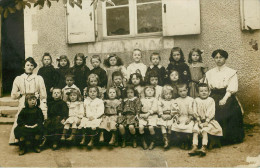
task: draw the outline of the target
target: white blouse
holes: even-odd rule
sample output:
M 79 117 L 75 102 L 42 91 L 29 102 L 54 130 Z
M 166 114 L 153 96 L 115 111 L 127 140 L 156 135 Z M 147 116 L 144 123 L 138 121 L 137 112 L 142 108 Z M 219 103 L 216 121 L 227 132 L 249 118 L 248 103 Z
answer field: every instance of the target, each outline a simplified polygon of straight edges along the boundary
M 145 64 L 141 63 L 131 63 L 127 68 L 127 76 L 129 80 L 131 74 L 136 73 L 137 70 L 139 69 L 141 73 L 141 74 L 144 78 L 146 73 L 147 67 Z
M 69 110 L 69 117 L 74 117 L 83 118 L 84 111 L 83 104 L 82 102 L 77 101 L 75 102 L 67 102 L 67 103 Z
M 11 93 L 11 97 L 14 99 L 17 99 L 21 96 L 19 95 L 24 95 L 27 93 L 34 93 L 38 92 L 40 96 L 40 100 L 48 98 L 47 97 L 46 89 L 43 78 L 41 76 L 34 74 L 28 75 L 24 73 L 24 74 L 21 75 L 16 77 L 13 83 L 13 85 Z
M 206 72 L 206 81 L 211 89 L 219 89 L 226 88 L 226 91 L 232 94 L 237 92 L 238 90 L 238 79 L 236 70 L 234 70 L 224 65 L 221 67 L 216 67 Z
M 89 118 L 90 117 L 92 116 L 93 117 L 96 119 L 102 116 L 103 113 L 104 115 L 104 105 L 103 100 L 102 100 L 98 98 L 92 99 L 89 97 L 87 97 L 84 101 L 84 105 L 85 117 Z

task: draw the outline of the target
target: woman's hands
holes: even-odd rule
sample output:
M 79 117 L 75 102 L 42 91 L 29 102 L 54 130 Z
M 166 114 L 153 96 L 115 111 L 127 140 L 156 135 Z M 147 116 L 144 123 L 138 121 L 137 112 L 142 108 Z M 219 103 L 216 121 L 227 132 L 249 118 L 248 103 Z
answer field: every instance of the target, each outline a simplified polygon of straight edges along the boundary
M 225 105 L 227 100 L 224 98 L 219 101 L 219 105 L 221 106 Z

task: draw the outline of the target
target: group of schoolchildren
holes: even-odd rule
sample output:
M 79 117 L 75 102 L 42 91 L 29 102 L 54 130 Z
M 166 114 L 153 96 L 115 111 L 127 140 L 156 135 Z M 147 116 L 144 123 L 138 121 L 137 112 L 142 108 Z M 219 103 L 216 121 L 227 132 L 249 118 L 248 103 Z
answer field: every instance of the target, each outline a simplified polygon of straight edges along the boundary
M 37 108 L 38 112 L 32 114 L 32 110 L 37 106 L 37 98 L 32 94 L 26 95 L 26 107 L 20 112 L 17 123 L 36 122 L 37 120 L 38 125 L 37 129 L 27 133 L 35 135 L 42 131 L 43 139 L 42 144 L 38 143 L 39 147 L 44 145 L 47 140 L 52 140 L 52 149 L 57 149 L 60 141 L 74 141 L 76 136 L 80 135 L 81 139 L 80 144 L 84 145 L 88 136 L 91 138 L 87 145 L 89 147 L 94 146 L 94 137 L 99 135 L 99 142 L 104 142 L 104 136 L 105 132 L 111 133 L 111 138 L 108 145 L 114 145 L 118 143 L 118 131 L 120 135 L 121 148 L 126 146 L 126 135 L 131 135 L 133 148 L 137 147 L 136 136 L 140 135 L 143 149 L 148 149 L 152 150 L 155 146 L 155 135 L 156 127 L 160 128 L 163 136 L 164 148 L 169 149 L 169 136 L 173 130 L 176 134 L 177 138 L 181 138 L 180 148 L 188 149 L 189 139 L 188 135 L 193 134 L 192 149 L 188 152 L 192 156 L 198 154 L 205 155 L 208 142 L 208 134 L 215 136 L 222 136 L 222 128 L 214 118 L 215 114 L 215 102 L 209 95 L 209 87 L 203 81 L 207 68 L 202 62 L 202 52 L 198 49 L 192 49 L 189 54 L 188 64 L 185 63 L 184 55 L 180 47 L 174 47 L 171 51 L 169 60 L 171 61 L 166 69 L 160 64 L 161 58 L 159 53 L 153 52 L 150 57 L 151 65 L 147 66 L 141 62 L 142 56 L 141 50 L 135 49 L 132 57 L 134 62 L 125 68 L 120 57 L 114 54 L 109 55 L 104 61 L 104 69 L 100 67 L 102 62 L 99 55 L 93 55 L 90 60 L 93 67 L 91 71 L 86 65 L 86 57 L 81 53 L 76 54 L 74 61 L 74 66 L 70 68 L 70 62 L 67 56 L 63 55 L 58 58 L 58 67 L 56 70 L 52 64 L 52 58 L 49 53 L 45 53 L 42 58 L 43 67 L 41 67 L 37 73 L 43 77 L 47 92 L 47 103 L 48 107 L 47 118 L 42 124 L 42 116 L 39 108 Z M 199 135 L 202 135 L 202 147 L 198 150 Z M 147 138 L 150 138 L 150 144 L 147 144 Z M 17 135 L 23 130 L 16 130 Z M 144 134 L 147 129 L 149 134 Z

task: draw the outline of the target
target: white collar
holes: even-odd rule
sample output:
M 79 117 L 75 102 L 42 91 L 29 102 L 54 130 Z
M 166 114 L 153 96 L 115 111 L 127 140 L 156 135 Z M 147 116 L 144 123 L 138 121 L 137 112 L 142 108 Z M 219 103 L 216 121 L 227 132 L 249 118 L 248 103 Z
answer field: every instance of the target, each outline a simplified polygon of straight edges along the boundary
M 124 101 L 128 101 L 128 100 L 132 101 L 138 98 L 136 97 L 134 97 L 130 99 L 128 98 L 124 99 Z
M 162 69 L 162 65 L 159 64 L 157 67 L 160 69 L 161 67 Z M 154 69 L 154 65 L 150 65 L 151 70 L 153 67 Z

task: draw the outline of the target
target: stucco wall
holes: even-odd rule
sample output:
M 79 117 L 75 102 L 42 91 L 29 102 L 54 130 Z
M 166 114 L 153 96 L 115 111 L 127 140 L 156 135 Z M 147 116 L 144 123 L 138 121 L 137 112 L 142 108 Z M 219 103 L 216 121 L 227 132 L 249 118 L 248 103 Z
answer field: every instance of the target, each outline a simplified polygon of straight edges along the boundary
M 168 62 L 169 55 L 171 46 L 179 46 L 183 49 L 186 59 L 190 49 L 197 47 L 205 51 L 203 56 L 204 62 L 211 68 L 215 66 L 213 60 L 210 56 L 215 49 L 221 48 L 227 50 L 230 56 L 226 64 L 232 68 L 238 70 L 239 82 L 239 89 L 238 96 L 242 103 L 246 112 L 253 111 L 258 111 L 259 107 L 259 79 L 260 73 L 259 69 L 260 59 L 260 50 L 256 51 L 248 44 L 253 39 L 260 42 L 260 30 L 251 33 L 241 31 L 240 18 L 240 4 L 239 0 L 201 0 L 201 35 L 196 35 L 180 36 L 171 38 L 155 37 L 133 39 L 133 38 L 109 41 L 109 40 L 92 44 L 78 44 L 70 45 L 66 44 L 66 10 L 61 2 L 57 3 L 53 1 L 50 9 L 46 7 L 32 15 L 32 30 L 37 31 L 38 44 L 33 44 L 32 51 L 32 55 L 39 62 L 44 52 L 48 51 L 55 58 L 62 54 L 66 54 L 72 59 L 76 53 L 81 52 L 87 55 L 99 54 L 103 57 L 110 52 L 116 53 L 123 58 L 127 66 L 131 61 L 131 49 L 137 46 L 143 49 L 143 62 L 149 65 L 149 55 L 155 50 L 160 50 L 162 58 L 162 64 L 166 66 Z

